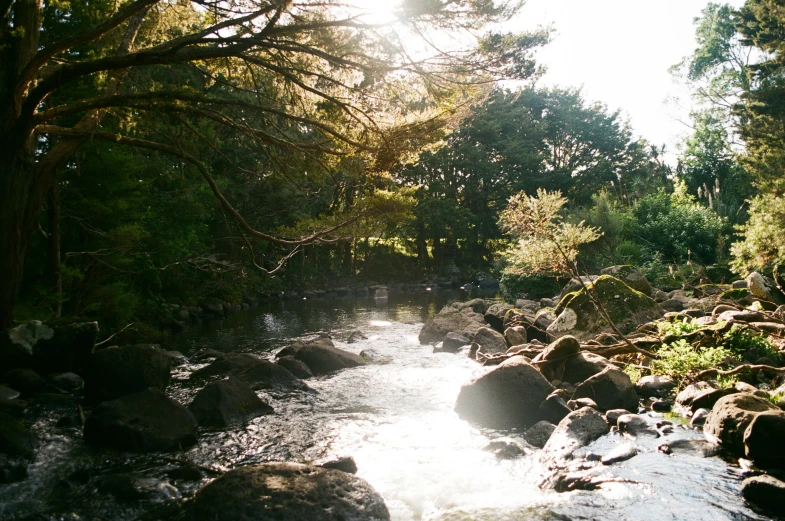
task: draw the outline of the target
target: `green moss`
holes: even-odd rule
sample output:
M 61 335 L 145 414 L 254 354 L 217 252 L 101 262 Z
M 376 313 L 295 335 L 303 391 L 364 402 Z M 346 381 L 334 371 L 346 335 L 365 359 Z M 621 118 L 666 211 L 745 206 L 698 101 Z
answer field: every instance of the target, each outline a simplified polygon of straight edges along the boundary
M 752 296 L 748 289 L 744 288 L 738 288 L 736 289 L 730 289 L 720 294 L 720 299 L 733 300 L 739 300 Z

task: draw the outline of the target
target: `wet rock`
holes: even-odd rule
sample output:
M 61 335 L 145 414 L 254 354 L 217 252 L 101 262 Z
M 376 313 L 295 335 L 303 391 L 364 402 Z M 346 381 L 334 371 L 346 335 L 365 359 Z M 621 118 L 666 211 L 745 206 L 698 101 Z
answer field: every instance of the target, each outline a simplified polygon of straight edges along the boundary
M 47 378 L 48 382 L 62 390 L 73 393 L 81 389 L 84 385 L 84 381 L 78 374 L 67 372 L 69 373 L 62 373 L 48 376 Z
M 173 367 L 184 365 L 188 363 L 188 359 L 180 351 L 172 350 L 163 350 L 164 354 L 169 358 L 170 362 L 170 366 Z
M 544 447 L 540 459 L 545 463 L 551 465 L 567 459 L 577 450 L 591 443 L 603 435 L 609 433 L 609 427 L 600 413 L 594 409 L 586 407 L 571 413 L 561 421 Z
M 506 329 L 504 333 L 504 337 L 506 341 L 509 346 L 515 346 L 525 344 L 527 341 L 526 328 L 522 326 L 513 326 Z
M 624 409 L 613 409 L 605 412 L 605 418 L 607 422 L 610 426 L 617 426 L 618 420 L 621 416 L 633 414 L 629 411 Z
M 593 376 L 577 386 L 573 399 L 590 398 L 596 402 L 600 411 L 604 412 L 613 409 L 638 410 L 638 396 L 628 375 L 616 368 L 607 368 L 600 373 Z
M 303 362 L 294 358 L 293 356 L 284 356 L 277 359 L 276 363 L 290 372 L 295 376 L 299 378 L 306 379 L 314 376 L 313 374 L 308 366 Z
M 209 348 L 203 348 L 198 351 L 192 357 L 194 361 L 199 362 L 204 362 L 211 359 L 221 359 L 225 357 L 226 353 L 213 349 Z
M 138 344 L 121 347 L 111 347 L 97 351 L 93 355 L 85 375 L 85 393 L 88 399 L 94 402 L 110 400 L 126 395 L 136 393 L 151 387 L 163 391 L 167 386 L 170 376 L 170 359 L 156 344 Z
M 562 380 L 574 385 L 578 384 L 599 373 L 608 368 L 615 367 L 605 358 L 596 354 L 583 352 L 566 359 Z
M 669 395 L 676 387 L 676 383 L 671 377 L 660 375 L 649 375 L 641 378 L 635 385 L 636 391 L 640 397 L 664 397 Z
M 621 415 L 617 420 L 617 424 L 619 431 L 633 437 L 645 437 L 656 438 L 660 436 L 656 429 L 652 426 L 641 416 L 634 414 Z
M 330 339 L 321 338 L 306 344 L 299 349 L 295 355 L 296 359 L 301 361 L 306 364 L 313 374 L 317 376 L 331 373 L 343 369 L 365 365 L 369 362 L 358 355 L 335 347 Z
M 744 432 L 743 442 L 746 457 L 753 460 L 760 468 L 785 468 L 785 454 L 782 449 L 785 438 L 785 412 L 777 410 L 764 412 L 756 415 Z
M 271 463 L 242 467 L 228 472 L 199 491 L 190 505 L 184 517 L 186 521 L 260 521 L 271 518 L 271 512 L 277 521 L 377 521 L 388 520 L 390 516 L 382 498 L 367 482 L 346 472 L 290 463 Z
M 265 389 L 270 389 L 281 392 L 286 392 L 294 390 L 307 390 L 308 388 L 303 382 L 283 367 L 270 362 L 252 354 L 245 353 L 230 356 L 217 360 L 208 366 L 194 372 L 191 377 L 197 379 L 218 376 L 232 376 L 244 382 L 254 390 Z
M 159 390 L 151 388 L 144 391 L 99 404 L 87 418 L 84 430 L 84 438 L 89 444 L 113 447 L 120 450 L 140 452 L 163 451 L 175 450 L 192 445 L 196 442 L 197 421 L 188 409 L 168 397 Z
M 666 442 L 658 447 L 658 450 L 663 453 L 673 455 L 685 455 L 699 457 L 711 457 L 719 453 L 719 446 L 708 441 L 697 439 L 679 439 Z
M 725 389 L 721 390 L 715 389 L 709 384 L 705 382 L 698 382 L 695 384 L 691 384 L 676 396 L 676 403 L 682 407 L 694 411 L 702 408 L 711 409 L 718 400 L 723 397 L 738 392 L 734 389 Z
M 487 308 L 487 304 L 480 299 L 476 299 L 465 303 L 461 309 L 451 306 L 447 306 L 441 310 L 438 314 L 430 318 L 425 324 L 419 334 L 419 340 L 421 344 L 434 343 L 442 340 L 446 334 L 451 332 L 458 333 L 464 336 L 472 337 L 480 327 L 488 326 L 481 315 L 466 313 L 463 310 L 481 309 L 483 314 Z
M 720 398 L 714 406 L 705 423 L 704 432 L 709 440 L 720 444 L 732 452 L 739 455 L 744 454 L 744 435 L 747 428 L 756 416 L 762 412 L 780 409 L 767 400 L 744 393 L 740 393 Z
M 95 481 L 98 492 L 105 494 L 110 494 L 120 500 L 130 501 L 143 499 L 172 501 L 180 499 L 182 495 L 175 487 L 164 481 L 134 473 L 120 473 L 101 476 Z
M 633 443 L 625 443 L 618 446 L 602 457 L 601 462 L 605 465 L 610 465 L 631 459 L 637 455 L 638 451 L 636 447 Z
M 17 390 L 4 385 L 0 385 L 0 400 L 6 401 L 18 399 L 22 394 Z
M 458 333 L 452 332 L 446 334 L 442 343 L 441 351 L 445 352 L 454 353 L 458 352 L 462 347 L 470 344 L 471 340 Z
M 349 333 L 346 342 L 350 344 L 358 342 L 362 340 L 367 340 L 368 338 L 362 331 L 358 330 L 354 330 Z
M 202 471 L 195 465 L 188 463 L 184 464 L 167 471 L 166 474 L 169 479 L 180 481 L 200 481 L 203 477 Z
M 496 330 L 486 327 L 480 327 L 471 341 L 478 346 L 478 352 L 485 354 L 496 354 L 505 353 L 507 350 L 507 345 L 504 336 Z
M 655 400 L 651 402 L 651 409 L 656 412 L 666 413 L 671 411 L 673 407 L 674 402 L 670 400 L 659 399 L 655 399 Z
M 554 389 L 541 373 L 520 357 L 513 357 L 462 387 L 459 393 L 455 409 L 461 418 L 493 428 L 526 428 L 534 423 L 540 405 Z
M 10 387 L 20 392 L 23 398 L 29 397 L 42 389 L 46 384 L 46 380 L 33 370 L 27 369 L 17 368 L 5 372 L 0 379 Z
M 690 425 L 695 428 L 696 427 L 703 427 L 710 413 L 710 409 L 702 408 L 695 411 L 690 421 Z
M 785 482 L 768 475 L 761 475 L 745 479 L 742 483 L 742 495 L 746 501 L 770 514 L 781 516 L 785 515 Z
M 232 377 L 228 379 L 209 383 L 197 394 L 188 408 L 196 419 L 200 426 L 213 427 L 225 427 L 235 424 L 241 424 L 253 418 L 274 412 L 272 407 L 262 401 L 248 385 L 237 379 Z
M 0 413 L 0 454 L 5 454 L 11 459 L 22 458 L 27 460 L 32 459 L 38 444 L 36 439 L 20 421 L 6 414 Z
M 342 456 L 318 462 L 314 465 L 324 468 L 337 470 L 351 474 L 356 474 L 358 470 L 356 463 L 353 457 L 349 456 Z
M 540 421 L 525 431 L 524 438 L 528 443 L 536 447 L 540 448 L 544 447 L 556 428 L 555 424 L 545 421 Z
M 5 399 L 0 399 L 0 414 L 5 414 L 18 419 L 22 417 L 28 405 L 27 401 L 16 398 L 11 400 Z
M 0 485 L 12 483 L 24 480 L 28 477 L 26 461 L 10 458 L 4 454 L 0 454 Z
M 629 265 L 621 265 L 617 266 L 611 266 L 600 271 L 601 275 L 610 275 L 622 281 L 630 287 L 648 296 L 652 294 L 652 289 L 648 281 L 642 273 L 635 266 Z
M 542 421 L 548 422 L 556 425 L 569 414 L 573 411 L 567 404 L 564 399 L 560 396 L 558 391 L 554 391 L 554 393 L 550 394 L 540 405 L 537 412 L 537 418 Z
M 526 454 L 526 448 L 519 442 L 510 438 L 500 438 L 490 442 L 483 450 L 493 453 L 498 459 L 512 459 L 520 457 Z

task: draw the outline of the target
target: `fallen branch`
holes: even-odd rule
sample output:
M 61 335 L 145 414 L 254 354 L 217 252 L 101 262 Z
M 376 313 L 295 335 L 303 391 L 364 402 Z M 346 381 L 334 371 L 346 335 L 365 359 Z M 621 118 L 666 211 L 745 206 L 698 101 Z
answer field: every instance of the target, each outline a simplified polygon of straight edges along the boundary
M 705 370 L 701 372 L 696 376 L 696 380 L 703 380 L 714 377 L 719 377 L 732 376 L 747 371 L 762 371 L 777 374 L 785 374 L 785 367 L 780 368 L 767 365 L 745 364 L 735 367 L 734 369 L 726 371 L 714 368 Z

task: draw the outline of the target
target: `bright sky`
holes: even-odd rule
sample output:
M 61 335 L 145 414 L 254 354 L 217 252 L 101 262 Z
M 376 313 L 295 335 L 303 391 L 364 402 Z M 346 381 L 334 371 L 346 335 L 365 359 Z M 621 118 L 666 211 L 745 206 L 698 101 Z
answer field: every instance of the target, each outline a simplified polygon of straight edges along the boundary
M 556 30 L 554 40 L 538 53 L 538 61 L 549 68 L 541 85 L 582 86 L 587 100 L 604 102 L 611 110 L 620 109 L 629 119 L 636 134 L 657 145 L 666 144 L 671 160 L 678 144 L 690 129 L 677 120 L 688 121 L 689 97 L 685 90 L 676 84 L 667 70 L 696 48 L 693 20 L 709 2 L 705 0 L 529 0 L 520 15 L 510 24 L 510 30 L 520 30 L 552 24 Z M 674 95 L 682 100 L 682 108 L 664 101 Z M 744 0 L 725 0 L 736 8 L 744 4 Z

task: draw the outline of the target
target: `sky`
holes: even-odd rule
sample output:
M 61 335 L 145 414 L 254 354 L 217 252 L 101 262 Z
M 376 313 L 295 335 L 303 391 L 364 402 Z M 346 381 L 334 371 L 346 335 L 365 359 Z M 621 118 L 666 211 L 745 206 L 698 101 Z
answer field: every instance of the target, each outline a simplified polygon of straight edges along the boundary
M 669 74 L 668 69 L 696 48 L 694 19 L 709 2 L 705 0 L 528 0 L 520 14 L 507 24 L 510 30 L 525 30 L 541 25 L 552 25 L 556 31 L 552 42 L 537 53 L 538 61 L 549 69 L 539 85 L 582 86 L 584 95 L 588 100 L 604 102 L 610 110 L 620 109 L 630 122 L 636 135 L 658 145 L 665 144 L 669 159 L 673 160 L 679 144 L 691 131 L 684 123 L 689 121 L 689 94 Z M 744 0 L 727 0 L 732 5 L 740 8 Z M 681 104 L 665 101 L 674 97 L 680 98 Z

